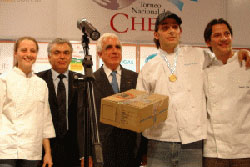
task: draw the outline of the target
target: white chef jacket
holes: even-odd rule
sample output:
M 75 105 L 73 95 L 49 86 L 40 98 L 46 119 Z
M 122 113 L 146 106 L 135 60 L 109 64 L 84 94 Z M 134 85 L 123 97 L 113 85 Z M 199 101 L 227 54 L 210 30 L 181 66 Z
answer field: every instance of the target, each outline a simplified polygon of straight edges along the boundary
M 195 48 L 184 46 L 178 49 L 177 65 L 174 73 L 177 77 L 176 82 L 170 82 L 169 77 L 171 74 L 166 62 L 163 57 L 166 56 L 172 66 L 173 65 L 176 52 L 173 54 L 168 54 L 164 51 L 160 49 L 156 57 L 146 63 L 139 74 L 137 82 L 137 89 L 146 91 L 150 93 L 156 93 L 169 96 L 168 118 L 157 126 L 155 126 L 144 131 L 143 134 L 146 138 L 162 141 L 173 142 L 181 142 L 185 144 L 201 140 L 206 138 L 206 121 L 205 98 L 203 87 L 203 79 L 202 75 L 203 71 L 204 57 L 203 50 L 199 48 Z
M 15 67 L 7 73 L 1 75 L 0 80 L 0 115 L 1 119 L 0 134 L 0 159 L 19 159 L 36 160 L 40 160 L 42 156 L 42 140 L 45 138 L 50 138 L 55 137 L 55 133 L 52 121 L 51 113 L 49 108 L 48 99 L 48 92 L 47 85 L 42 79 L 37 77 L 35 74 L 31 73 L 28 78 L 20 69 Z
M 246 158 L 250 158 L 250 70 L 246 70 L 244 67 L 240 68 L 236 53 L 232 58 L 228 59 L 227 64 L 223 65 L 221 61 L 215 60 L 210 68 L 205 70 L 205 88 L 207 99 L 208 125 L 208 136 L 204 143 L 204 157 L 212 157 L 226 159 Z

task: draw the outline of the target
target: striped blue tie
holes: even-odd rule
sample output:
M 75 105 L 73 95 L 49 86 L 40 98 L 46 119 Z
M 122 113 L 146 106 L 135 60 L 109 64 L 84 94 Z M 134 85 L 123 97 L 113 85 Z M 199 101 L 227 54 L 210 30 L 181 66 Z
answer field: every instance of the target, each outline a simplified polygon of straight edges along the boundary
M 112 74 L 112 83 L 111 84 L 113 89 L 115 93 L 118 93 L 119 91 L 117 80 L 116 73 L 117 75 L 117 71 L 112 71 L 111 76 Z

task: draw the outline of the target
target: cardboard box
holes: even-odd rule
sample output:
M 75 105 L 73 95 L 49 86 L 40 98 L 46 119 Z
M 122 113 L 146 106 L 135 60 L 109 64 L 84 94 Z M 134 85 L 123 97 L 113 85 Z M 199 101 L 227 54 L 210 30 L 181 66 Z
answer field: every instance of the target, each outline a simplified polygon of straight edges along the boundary
M 168 96 L 165 96 L 157 94 L 149 94 L 143 91 L 139 91 L 134 89 L 132 89 L 125 92 L 116 94 L 102 99 L 101 104 L 101 112 L 100 121 L 103 123 L 112 125 L 123 129 L 127 129 L 138 132 L 142 132 L 146 129 L 159 124 L 160 122 L 164 121 L 167 117 L 168 111 L 167 113 L 168 105 Z

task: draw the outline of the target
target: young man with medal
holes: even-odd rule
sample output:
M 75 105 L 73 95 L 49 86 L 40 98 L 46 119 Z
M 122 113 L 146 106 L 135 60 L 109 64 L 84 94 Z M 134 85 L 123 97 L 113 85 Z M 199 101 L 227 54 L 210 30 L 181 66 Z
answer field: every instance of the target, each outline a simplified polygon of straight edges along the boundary
M 212 62 L 210 66 L 205 71 L 204 76 L 205 94 L 207 98 L 208 130 L 207 138 L 204 142 L 204 167 L 228 167 L 232 166 L 243 167 L 250 167 L 250 104 L 250 71 L 240 67 L 238 61 L 238 53 L 232 49 L 232 29 L 229 23 L 221 18 L 219 19 L 214 19 L 208 23 L 204 33 L 205 42 L 214 54 L 216 58 Z
M 169 100 L 168 117 L 166 121 L 144 131 L 143 134 L 148 140 L 147 167 L 171 167 L 175 166 L 182 167 L 202 167 L 202 140 L 206 138 L 206 108 L 205 97 L 203 93 L 203 81 L 202 76 L 205 59 L 203 49 L 186 46 L 180 46 L 179 43 L 182 32 L 181 26 L 182 22 L 181 18 L 175 14 L 168 11 L 159 15 L 156 20 L 154 36 L 154 41 L 158 49 L 158 55 L 144 65 L 138 77 L 137 85 L 137 89 L 146 91 L 150 93 L 156 93 L 169 96 Z

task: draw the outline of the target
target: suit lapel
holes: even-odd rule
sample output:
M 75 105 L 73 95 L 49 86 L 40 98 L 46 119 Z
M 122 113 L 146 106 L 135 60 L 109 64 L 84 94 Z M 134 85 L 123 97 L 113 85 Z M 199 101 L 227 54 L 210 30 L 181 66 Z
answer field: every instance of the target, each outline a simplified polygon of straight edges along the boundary
M 69 71 L 68 77 L 69 75 L 68 82 L 68 87 L 69 85 L 68 90 L 69 90 L 68 93 L 68 106 L 69 108 L 72 102 L 72 100 L 76 91 L 77 90 L 73 88 L 73 82 L 74 76 L 73 78 L 74 73 L 71 71 Z
M 52 72 L 53 71 L 49 70 L 47 76 L 48 85 L 47 83 L 48 87 L 50 96 L 48 96 L 52 98 L 49 99 L 51 105 L 52 104 L 57 105 L 57 98 L 55 90 L 53 81 L 52 76 Z
M 100 76 L 99 80 L 96 80 L 97 83 L 98 81 L 99 89 L 102 90 L 103 93 L 107 96 L 114 94 L 114 92 L 111 85 L 108 80 L 106 73 L 105 73 L 103 68 L 100 68 Z
M 122 68 L 122 65 L 121 68 L 121 79 L 120 88 L 120 92 L 123 92 L 133 88 L 133 78 L 131 77 L 126 69 Z
M 120 92 L 122 92 L 126 90 L 126 83 L 125 85 L 126 81 L 126 74 L 124 73 L 126 73 L 122 67 L 121 68 L 121 77 L 120 88 Z

